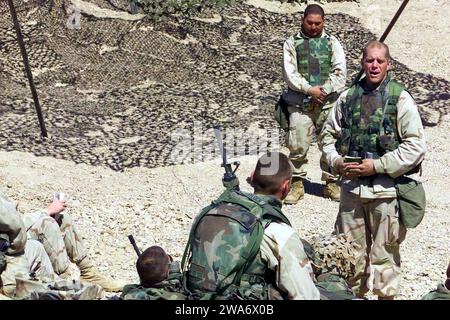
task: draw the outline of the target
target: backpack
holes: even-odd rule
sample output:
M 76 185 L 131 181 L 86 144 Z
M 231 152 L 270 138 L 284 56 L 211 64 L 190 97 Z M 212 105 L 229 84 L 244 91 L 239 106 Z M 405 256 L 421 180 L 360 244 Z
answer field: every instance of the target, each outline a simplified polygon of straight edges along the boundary
M 289 225 L 289 221 L 277 207 L 270 203 L 267 197 L 260 197 L 252 194 L 234 190 L 225 190 L 221 196 L 197 216 L 192 227 L 182 260 L 183 280 L 183 288 L 194 299 L 267 299 L 266 265 L 260 260 L 258 255 L 265 228 L 273 221 L 281 221 Z

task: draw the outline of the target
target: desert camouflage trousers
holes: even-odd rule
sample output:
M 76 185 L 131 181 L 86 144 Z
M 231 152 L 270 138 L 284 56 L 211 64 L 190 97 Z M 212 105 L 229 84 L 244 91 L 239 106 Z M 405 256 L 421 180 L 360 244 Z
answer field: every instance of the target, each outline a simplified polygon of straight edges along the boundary
M 319 134 L 333 104 L 329 103 L 322 106 L 313 107 L 309 105 L 307 105 L 300 107 L 289 105 L 288 110 L 290 115 L 289 122 L 289 129 L 287 137 L 287 145 L 290 152 L 289 157 L 294 166 L 293 176 L 305 178 L 307 174 L 305 167 L 305 165 L 308 161 L 307 154 L 313 139 L 314 134 Z M 326 158 L 322 155 L 320 159 L 320 167 L 322 170 L 322 181 L 336 181 L 338 177 L 331 174 L 331 171 L 327 163 Z
M 68 269 L 70 262 L 77 263 L 84 259 L 87 255 L 81 237 L 77 231 L 72 218 L 67 212 L 55 216 L 55 219 L 49 216 L 44 212 L 37 211 L 25 214 L 24 220 L 27 227 L 28 238 L 35 239 L 42 243 L 48 255 L 54 270 L 56 274 L 60 275 Z
M 51 262 L 42 244 L 35 240 L 27 240 L 24 253 L 13 255 L 7 255 L 7 264 L 6 269 L 1 273 L 2 290 L 5 295 L 9 297 L 14 296 L 16 285 L 16 276 L 24 276 L 33 271 L 35 272 L 36 278 L 45 281 L 54 280 L 55 276 Z
M 355 273 L 354 277 L 349 278 L 348 282 L 356 295 L 363 295 L 369 291 L 368 279 L 373 272 L 373 285 L 372 290 L 374 294 L 383 297 L 395 296 L 398 292 L 400 279 L 400 244 L 406 237 L 406 228 L 400 223 L 397 202 L 396 198 L 378 199 L 361 199 L 356 195 L 342 190 L 339 213 L 336 222 L 336 231 L 351 236 L 360 247 L 358 251 L 359 255 L 356 261 Z

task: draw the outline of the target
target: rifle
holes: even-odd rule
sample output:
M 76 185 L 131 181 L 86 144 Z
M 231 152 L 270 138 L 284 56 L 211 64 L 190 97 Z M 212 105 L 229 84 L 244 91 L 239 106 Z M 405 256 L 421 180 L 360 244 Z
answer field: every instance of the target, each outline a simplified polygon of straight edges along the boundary
M 224 167 L 225 171 L 222 181 L 225 188 L 231 190 L 239 190 L 239 181 L 235 174 L 236 171 L 240 165 L 240 161 L 235 161 L 231 163 L 227 162 L 226 150 L 223 144 L 221 130 L 219 125 L 215 125 L 213 126 L 216 138 L 222 158 L 222 167 Z M 235 169 L 232 171 L 232 165 L 235 165 Z
M 142 254 L 141 253 L 135 241 L 133 236 L 132 235 L 128 235 L 128 238 L 134 249 L 138 257 Z
M 389 34 L 395 24 L 402 13 L 407 4 L 408 4 L 409 0 L 404 0 L 399 8 L 391 21 L 381 37 L 380 37 L 379 41 L 383 43 Z M 351 86 L 355 85 L 359 80 L 365 71 L 362 68 L 352 82 Z

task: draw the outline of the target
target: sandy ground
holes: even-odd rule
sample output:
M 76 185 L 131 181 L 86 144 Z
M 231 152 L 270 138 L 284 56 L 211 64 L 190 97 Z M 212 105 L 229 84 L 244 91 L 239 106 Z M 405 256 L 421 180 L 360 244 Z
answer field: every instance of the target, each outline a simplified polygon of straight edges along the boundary
M 133 233 L 141 249 L 153 244 L 159 244 L 177 258 L 181 256 L 193 217 L 222 191 L 221 181 L 222 171 L 217 161 L 152 169 L 136 168 L 120 173 L 101 167 L 95 167 L 52 158 L 41 157 L 19 152 L 0 152 L 0 170 L 1 188 L 20 204 L 20 211 L 24 212 L 42 207 L 55 191 L 63 191 L 69 195 L 68 205 L 78 224 L 80 232 L 86 242 L 89 254 L 99 266 L 100 270 L 114 277 L 131 282 L 137 281 L 134 265 L 136 256 L 126 236 Z M 450 222 L 448 218 L 450 203 L 445 191 L 450 189 L 450 169 L 449 118 L 447 115 L 439 126 L 426 129 L 429 150 L 424 165 L 422 180 L 427 192 L 428 204 L 425 219 L 419 227 L 409 231 L 402 248 L 403 278 L 399 299 L 418 299 L 444 279 L 444 271 L 450 259 Z M 417 0 L 411 2 L 388 39 L 393 56 L 416 71 L 428 73 L 450 80 L 449 45 L 446 41 L 446 34 L 449 28 L 450 4 L 446 1 L 433 1 Z M 313 145 L 310 156 L 308 193 L 300 204 L 286 208 L 286 212 L 301 236 L 310 237 L 317 233 L 331 232 L 339 204 L 321 198 L 320 173 L 318 169 L 319 154 L 317 147 Z M 380 11 L 391 18 L 401 2 L 377 0 L 324 5 L 327 12 L 344 12 L 363 19 L 367 8 L 378 5 Z M 237 173 L 245 190 L 245 178 L 250 172 L 256 160 L 254 156 L 241 157 L 242 166 Z M 270 4 L 272 10 L 280 10 L 279 5 L 275 2 Z M 258 5 L 269 5 L 263 1 L 258 1 Z M 383 18 L 383 27 L 390 18 Z M 381 32 L 367 24 L 372 31 Z

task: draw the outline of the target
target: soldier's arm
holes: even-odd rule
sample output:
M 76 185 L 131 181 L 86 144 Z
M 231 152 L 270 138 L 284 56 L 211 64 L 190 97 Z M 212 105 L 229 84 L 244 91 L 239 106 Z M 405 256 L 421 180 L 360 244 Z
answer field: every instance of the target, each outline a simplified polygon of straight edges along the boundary
M 3 233 L 7 234 L 9 238 L 10 246 L 7 252 L 10 254 L 13 254 L 23 252 L 27 240 L 27 236 L 25 227 L 20 216 L 13 207 L 9 208 L 7 203 L 6 206 L 4 199 L 0 199 L 0 233 Z M 11 202 L 12 206 L 14 204 Z
M 334 104 L 328 115 L 327 119 L 324 123 L 322 130 L 319 136 L 319 147 L 322 152 L 326 158 L 328 165 L 332 168 L 334 168 L 337 159 L 340 158 L 340 155 L 336 149 L 335 144 L 336 140 L 341 137 L 342 128 L 341 126 L 342 110 L 342 106 L 345 101 L 347 92 L 344 92 L 338 99 Z
M 298 72 L 297 59 L 297 54 L 294 45 L 294 37 L 290 37 L 289 39 L 285 41 L 283 48 L 283 77 L 289 88 L 295 91 L 307 94 L 308 90 L 312 87 L 306 79 Z
M 277 223 L 273 222 L 266 228 L 261 248 L 261 256 L 263 260 L 267 262 L 268 268 L 275 271 L 276 275 L 276 286 L 286 294 L 288 299 L 295 300 L 320 300 L 320 294 L 313 281 L 313 272 L 309 261 L 304 251 L 303 245 L 297 233 L 290 227 L 283 223 Z
M 332 49 L 331 68 L 329 77 L 322 86 L 327 95 L 328 94 L 342 90 L 345 86 L 347 74 L 347 70 L 346 63 L 345 53 L 342 46 L 336 37 L 330 36 L 330 40 L 332 45 Z
M 398 132 L 402 142 L 395 150 L 388 152 L 379 159 L 374 160 L 374 168 L 377 173 L 384 173 L 394 178 L 402 175 L 409 171 L 418 165 L 424 158 L 426 150 L 426 143 L 424 131 L 416 103 L 407 91 L 403 91 L 400 96 L 397 106 L 397 122 Z

